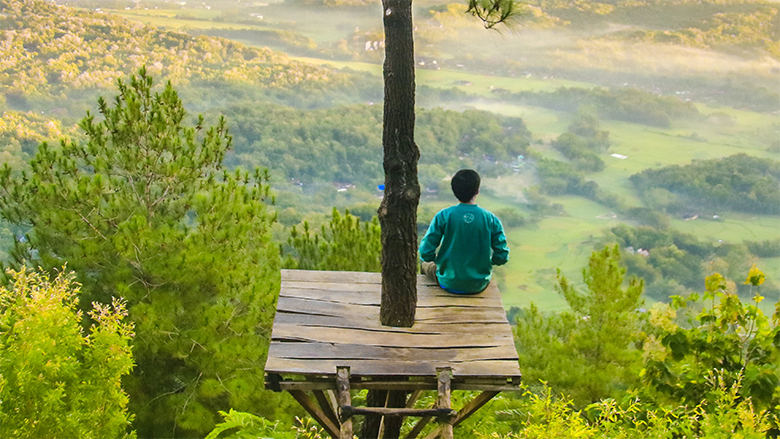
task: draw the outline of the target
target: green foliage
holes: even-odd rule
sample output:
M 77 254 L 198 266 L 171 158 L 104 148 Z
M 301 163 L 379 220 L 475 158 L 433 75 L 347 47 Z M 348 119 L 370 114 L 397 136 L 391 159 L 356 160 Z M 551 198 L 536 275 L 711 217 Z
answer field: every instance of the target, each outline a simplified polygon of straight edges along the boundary
M 620 267 L 620 250 L 615 246 L 592 254 L 587 268 L 583 270 L 583 279 L 588 288 L 588 293 L 581 293 L 564 277 L 559 274 L 557 289 L 564 297 L 571 310 L 557 315 L 545 316 L 533 305 L 518 319 L 515 331 L 515 338 L 520 356 L 520 365 L 526 381 L 533 383 L 543 379 L 558 391 L 570 395 L 579 407 L 603 398 L 614 397 L 635 381 L 640 361 L 639 351 L 634 347 L 642 324 L 642 317 L 638 310 L 642 303 L 640 299 L 643 289 L 643 281 L 635 278 L 630 279 L 627 286 L 623 287 L 625 269 Z
M 780 257 L 780 239 L 774 239 L 776 240 L 752 241 L 745 241 L 745 243 L 752 254 L 762 258 L 769 258 Z
M 780 214 L 780 162 L 769 159 L 749 156 L 743 153 L 719 159 L 697 161 L 685 166 L 673 165 L 658 169 L 648 169 L 631 176 L 631 181 L 643 197 L 655 188 L 668 190 L 680 199 L 673 199 L 665 205 L 659 206 L 671 211 L 684 211 L 693 208 L 716 210 L 726 209 L 739 212 L 750 212 L 764 214 Z
M 292 268 L 314 270 L 352 271 L 369 272 L 380 272 L 381 242 L 381 230 L 376 216 L 369 222 L 361 222 L 361 218 L 351 215 L 347 209 L 343 217 L 334 207 L 330 222 L 322 227 L 320 235 L 312 234 L 307 220 L 303 224 L 301 233 L 295 225 L 291 230 L 288 240 L 290 251 L 286 256 L 283 264 L 284 268 Z
M 503 226 L 512 228 L 517 227 L 521 227 L 525 225 L 530 222 L 527 218 L 520 213 L 517 209 L 509 208 L 501 208 L 503 209 L 498 209 L 494 212 L 499 218 L 502 222 Z
M 581 171 L 598 172 L 604 169 L 604 163 L 597 153 L 606 151 L 609 147 L 609 133 L 605 131 L 599 131 L 599 120 L 591 113 L 580 111 L 575 119 L 569 126 L 566 133 L 561 134 L 557 139 L 552 142 L 552 146 L 560 151 L 566 157 L 571 160 L 575 168 Z
M 727 388 L 738 384 L 740 398 L 749 398 L 755 408 L 776 414 L 780 403 L 780 325 L 780 314 L 770 318 L 757 306 L 764 299 L 757 291 L 765 276 L 754 265 L 745 282 L 756 290 L 751 304 L 742 302 L 737 295 L 727 292 L 728 283 L 718 272 L 706 278 L 706 290 L 702 296 L 693 293 L 686 298 L 675 296 L 671 305 L 657 305 L 652 309 L 650 321 L 652 328 L 644 347 L 645 364 L 642 377 L 652 396 L 663 402 L 671 401 L 676 404 L 693 404 L 706 399 L 712 400 L 711 391 L 712 371 L 718 370 L 718 378 Z M 687 325 L 680 326 L 677 316 L 678 310 L 688 313 Z
M 486 29 L 491 29 L 500 23 L 509 24 L 510 20 L 515 19 L 517 14 L 514 0 L 469 0 L 467 12 L 480 19 L 483 23 Z
M 215 428 L 207 435 L 205 439 L 245 439 L 268 438 L 280 439 L 287 438 L 292 436 L 279 430 L 278 426 L 261 417 L 245 412 L 238 412 L 231 409 L 228 413 L 221 411 L 219 413 L 224 419 L 222 423 L 217 424 Z
M 235 153 L 228 157 L 226 164 L 233 165 L 269 167 L 284 179 L 300 185 L 305 192 L 317 184 L 350 183 L 361 189 L 375 191 L 376 185 L 384 181 L 382 165 L 381 135 L 382 131 L 382 107 L 373 105 L 353 105 L 306 111 L 275 105 L 247 104 L 226 106 L 221 112 L 231 119 L 231 132 L 235 137 Z M 450 175 L 463 167 L 471 167 L 486 175 L 492 176 L 511 172 L 507 164 L 525 152 L 531 137 L 522 119 L 498 116 L 482 111 L 471 110 L 462 113 L 438 109 L 417 111 L 415 136 L 421 150 L 419 179 L 424 182 L 441 182 L 442 173 Z
M 71 273 L 61 273 L 52 280 L 45 274 L 23 270 L 9 273 L 13 281 L 10 288 L 0 287 L 0 430 L 4 437 L 27 438 L 110 438 L 135 437 L 135 433 L 127 433 L 132 417 L 127 411 L 128 397 L 122 389 L 121 379 L 133 369 L 133 358 L 129 344 L 133 337 L 133 325 L 124 321 L 127 313 L 124 301 L 115 298 L 109 306 L 95 303 L 89 313 L 92 323 L 86 332 L 82 325 L 82 314 L 78 309 L 80 290 Z
M 550 195 L 561 195 L 565 194 L 581 196 L 590 199 L 610 208 L 621 210 L 625 202 L 619 197 L 602 189 L 595 181 L 586 179 L 585 175 L 569 164 L 560 161 L 548 159 L 541 159 L 536 164 L 537 175 L 540 181 L 541 190 Z M 591 162 L 587 161 L 582 162 L 588 167 Z M 599 160 L 601 159 L 594 155 Z
M 749 245 L 712 242 L 702 242 L 694 236 L 668 228 L 659 228 L 648 226 L 630 227 L 625 224 L 611 228 L 607 239 L 613 242 L 617 242 L 624 251 L 623 262 L 628 269 L 629 274 L 644 278 L 648 286 L 647 294 L 654 299 L 664 301 L 671 295 L 677 294 L 675 286 L 684 287 L 690 290 L 697 289 L 703 282 L 708 272 L 719 271 L 730 277 L 738 277 L 748 269 L 757 255 L 751 253 Z M 746 294 L 749 288 L 743 285 L 734 286 L 735 291 Z M 773 291 L 777 287 L 773 285 L 768 288 Z
M 279 249 L 270 242 L 270 226 L 274 219 L 265 207 L 269 190 L 263 173 L 221 172 L 220 163 L 231 142 L 223 121 L 204 131 L 202 117 L 194 127 L 187 127 L 182 104 L 170 83 L 160 92 L 152 94 L 152 78 L 142 69 L 139 76 L 118 83 L 120 93 L 111 105 L 99 99 L 100 122 L 91 113 L 79 124 L 86 134 L 86 142 L 63 141 L 59 148 L 43 143 L 31 163 L 31 170 L 18 175 L 6 167 L 0 174 L 1 212 L 8 221 L 32 227 L 27 235 L 30 253 L 16 257 L 47 268 L 59 267 L 65 261 L 75 270 L 87 301 L 108 302 L 115 293 L 125 297 L 138 334 L 134 353 L 139 366 L 125 382 L 140 435 L 162 437 L 178 432 L 202 434 L 213 428 L 217 409 L 264 407 L 262 366 L 266 353 L 278 283 Z
M 275 423 L 270 422 L 264 418 L 245 412 L 238 412 L 231 409 L 229 413 L 219 412 L 225 420 L 219 424 L 204 439 L 256 439 L 261 438 L 284 439 L 323 439 L 326 435 L 325 431 L 310 418 L 295 418 L 295 424 L 286 428 Z
M 496 410 L 494 419 L 486 418 L 483 428 L 474 431 L 475 437 L 482 439 L 542 439 L 553 438 L 576 439 L 669 439 L 683 437 L 693 439 L 724 439 L 729 438 L 764 439 L 770 432 L 772 418 L 769 413 L 752 409 L 749 399 L 743 399 L 739 394 L 740 384 L 727 385 L 716 373 L 710 383 L 710 392 L 713 397 L 712 401 L 702 401 L 694 405 L 669 408 L 659 408 L 635 398 L 620 403 L 613 399 L 606 399 L 593 404 L 582 410 L 573 409 L 571 400 L 564 396 L 555 395 L 546 384 L 539 393 L 526 392 L 521 400 L 510 401 L 501 397 L 492 407 L 503 403 L 510 408 Z M 508 423 L 516 426 L 510 432 L 503 426 Z

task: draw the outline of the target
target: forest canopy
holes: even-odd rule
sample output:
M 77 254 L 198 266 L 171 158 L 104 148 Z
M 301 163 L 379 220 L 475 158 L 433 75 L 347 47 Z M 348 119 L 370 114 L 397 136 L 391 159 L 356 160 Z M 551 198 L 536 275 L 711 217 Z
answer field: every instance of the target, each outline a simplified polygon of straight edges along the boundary
M 673 212 L 681 212 L 693 208 L 706 209 L 713 212 L 724 210 L 750 212 L 758 214 L 780 214 L 780 162 L 771 159 L 748 156 L 747 154 L 738 154 L 726 158 L 697 161 L 685 166 L 677 165 L 668 166 L 660 169 L 647 169 L 630 177 L 631 181 L 649 205 L 663 208 Z

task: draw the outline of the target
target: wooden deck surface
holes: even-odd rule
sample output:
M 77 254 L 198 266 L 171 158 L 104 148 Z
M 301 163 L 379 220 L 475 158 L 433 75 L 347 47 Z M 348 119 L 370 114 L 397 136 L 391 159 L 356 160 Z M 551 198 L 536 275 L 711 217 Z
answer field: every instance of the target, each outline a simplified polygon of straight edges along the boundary
M 267 373 L 335 376 L 337 366 L 350 366 L 352 377 L 402 376 L 436 378 L 436 367 L 452 367 L 454 379 L 471 378 L 515 379 L 520 377 L 514 341 L 495 283 L 478 295 L 462 296 L 451 294 L 432 284 L 422 276 L 418 276 L 418 303 L 415 325 L 411 328 L 397 328 L 382 326 L 379 321 L 381 278 L 379 273 L 338 272 L 282 270 L 282 282 L 269 353 L 265 369 Z

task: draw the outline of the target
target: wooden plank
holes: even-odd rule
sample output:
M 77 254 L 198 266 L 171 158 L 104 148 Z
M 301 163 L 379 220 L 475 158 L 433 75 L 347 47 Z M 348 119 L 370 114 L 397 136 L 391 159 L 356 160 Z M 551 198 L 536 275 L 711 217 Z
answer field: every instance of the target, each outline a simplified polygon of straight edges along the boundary
M 352 376 L 401 376 L 422 377 L 435 376 L 435 369 L 438 364 L 415 361 L 411 362 L 378 360 L 296 360 L 269 357 L 265 369 L 267 373 L 278 373 L 324 375 L 333 375 L 335 370 L 336 366 L 350 365 Z M 480 361 L 456 363 L 451 366 L 456 377 L 494 377 L 499 378 L 521 376 L 517 361 L 496 360 L 498 361 Z
M 374 390 L 378 389 L 391 390 L 421 391 L 428 390 L 436 390 L 436 382 L 415 381 L 393 382 L 379 382 L 367 381 L 354 383 L 351 387 L 356 390 Z M 452 382 L 452 390 L 472 391 L 515 392 L 520 390 L 518 386 L 508 384 L 504 385 L 476 384 L 467 382 L 456 382 Z M 332 381 L 328 382 L 294 381 L 286 381 L 279 384 L 282 390 L 301 390 L 305 391 L 320 390 L 331 390 L 335 389 L 335 385 Z
M 470 349 L 446 349 L 380 347 L 352 344 L 273 342 L 270 347 L 268 355 L 276 358 L 307 359 L 381 359 L 404 361 L 448 361 L 457 362 L 483 360 L 512 360 L 517 361 L 518 356 L 513 346 L 508 344 L 503 346 L 493 347 L 482 347 Z
M 360 316 L 340 317 L 309 314 L 278 313 L 275 319 L 275 324 L 279 325 L 286 324 L 301 326 L 328 327 L 338 327 L 348 329 L 359 329 L 385 332 L 416 333 L 455 333 L 464 334 L 487 333 L 498 333 L 507 331 L 507 324 L 503 322 L 474 322 L 466 321 L 457 323 L 448 323 L 424 321 L 415 323 L 412 328 L 393 328 L 381 325 L 381 323 L 373 319 Z
M 379 310 L 379 305 L 365 305 L 330 302 L 288 297 L 279 297 L 277 305 L 277 313 L 284 312 L 299 314 L 306 314 L 340 316 L 359 316 L 372 317 L 378 320 Z M 418 307 L 416 311 L 416 320 L 421 322 L 432 319 L 440 319 L 446 321 L 460 321 L 467 319 L 474 321 L 489 319 L 493 320 L 506 321 L 505 312 L 503 308 L 499 306 L 492 307 L 484 306 L 475 307 L 465 306 L 438 306 L 436 307 Z
M 345 409 L 345 411 L 352 415 L 378 415 L 392 417 L 417 417 L 440 416 L 449 416 L 454 417 L 458 414 L 456 411 L 448 408 L 444 409 L 437 408 L 429 409 L 392 408 L 388 407 L 350 407 Z
M 378 316 L 379 310 L 379 306 L 369 305 L 347 304 L 296 298 L 286 297 L 280 296 L 277 305 L 277 313 L 283 311 L 301 314 L 313 314 L 339 316 L 358 315 L 374 315 Z
M 381 284 L 381 273 L 337 271 L 296 270 L 285 269 L 281 271 L 281 278 L 282 282 L 325 282 L 346 283 L 357 284 L 355 283 L 377 284 Z M 417 284 L 424 286 L 438 287 L 438 283 L 428 280 L 424 275 L 417 275 Z
M 331 281 L 315 279 L 298 279 L 296 280 L 283 280 L 281 287 L 281 291 L 285 291 L 289 289 L 297 289 L 327 291 L 338 292 L 362 292 L 366 294 L 375 294 L 380 295 L 381 291 L 381 283 L 375 282 L 367 283 L 353 282 L 348 279 Z M 437 285 L 432 285 L 421 282 L 418 282 L 418 296 L 428 298 L 445 298 L 477 301 L 492 300 L 500 300 L 500 294 L 494 282 L 484 291 L 477 294 L 456 294 L 448 292 Z
M 335 438 L 339 436 L 340 429 L 335 426 L 327 417 L 318 406 L 311 401 L 305 392 L 298 390 L 290 390 L 289 392 L 308 413 L 326 430 L 328 434 Z
M 505 346 L 513 341 L 512 333 L 507 332 L 494 334 L 440 333 L 417 333 L 388 330 L 389 331 L 377 331 L 329 327 L 312 327 L 289 324 L 277 324 L 273 326 L 272 341 L 304 341 L 346 344 L 356 340 L 365 345 L 396 347 L 464 348 L 468 347 L 473 348 Z
M 339 282 L 346 281 L 350 283 L 372 283 L 381 284 L 381 273 L 361 272 L 334 271 L 298 270 L 282 269 L 281 272 L 281 278 L 283 282 L 288 281 L 314 281 Z
M 381 284 L 365 283 L 331 282 L 294 281 L 286 281 L 281 285 L 280 294 L 289 288 L 294 289 L 306 289 L 327 292 L 356 292 L 373 295 L 379 295 L 381 291 Z
M 378 291 L 350 290 L 346 288 L 324 290 L 317 288 L 303 288 L 299 285 L 292 286 L 284 285 L 280 293 L 280 297 L 300 298 L 313 300 L 370 305 L 380 305 L 381 297 Z M 427 294 L 422 290 L 418 290 L 418 305 L 423 307 L 456 305 L 461 306 L 496 306 L 500 305 L 493 297 L 479 296 L 457 295 L 448 293 L 442 294 Z M 315 286 L 319 284 L 311 284 Z
M 371 294 L 360 291 L 325 291 L 317 289 L 313 289 L 285 287 L 280 291 L 280 297 L 286 297 L 315 300 L 367 305 L 380 305 L 382 297 L 378 294 Z

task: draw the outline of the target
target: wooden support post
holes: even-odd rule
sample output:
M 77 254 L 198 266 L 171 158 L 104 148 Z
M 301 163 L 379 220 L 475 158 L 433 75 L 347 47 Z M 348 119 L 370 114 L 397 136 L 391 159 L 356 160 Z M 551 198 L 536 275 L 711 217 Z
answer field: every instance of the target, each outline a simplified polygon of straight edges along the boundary
M 417 437 L 434 416 L 424 416 L 415 424 L 413 428 L 405 437 L 405 439 L 416 439 Z M 414 390 L 409 397 L 406 404 L 406 408 L 412 408 L 418 399 L 422 396 L 423 392 L 422 390 Z
M 460 410 L 452 423 L 453 427 L 458 425 L 483 406 L 499 393 L 498 391 L 486 391 L 483 392 L 473 399 Z
M 312 392 L 320 407 L 326 417 L 335 425 L 339 425 L 338 419 L 332 405 L 331 405 L 330 401 L 322 390 L 313 390 Z
M 433 417 L 431 416 L 425 416 L 420 419 L 410 432 L 406 435 L 405 439 L 416 439 L 418 436 L 427 425 Z
M 451 409 L 442 409 L 438 408 L 426 409 L 390 408 L 384 407 L 356 407 L 342 406 L 342 415 L 345 417 L 359 415 L 378 415 L 384 417 L 394 417 L 398 418 L 409 417 L 428 417 L 432 416 L 441 417 L 450 417 L 454 418 L 458 413 Z
M 340 433 L 338 437 L 340 439 L 353 439 L 353 434 L 352 421 L 351 417 L 344 419 L 341 412 L 341 407 L 350 407 L 351 405 L 350 385 L 349 381 L 350 377 L 350 366 L 339 366 L 337 369 L 337 398 L 339 407 L 340 423 Z
M 452 369 L 449 367 L 443 367 L 441 368 L 437 368 L 438 388 L 437 408 L 442 409 L 451 409 L 451 387 Z M 442 424 L 440 437 L 443 439 L 453 439 L 453 434 L 452 417 L 446 417 L 445 419 L 441 419 L 438 421 Z
M 339 430 L 334 423 L 332 423 L 320 408 L 315 404 L 313 402 L 304 391 L 298 390 L 289 390 L 289 392 L 294 398 L 326 431 L 329 434 L 333 437 L 339 437 Z
M 414 390 L 411 394 L 406 402 L 405 407 L 408 408 L 412 408 L 418 399 L 419 399 L 423 392 L 422 390 Z

